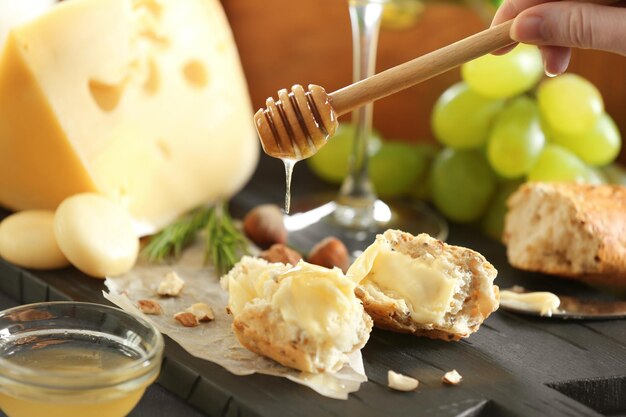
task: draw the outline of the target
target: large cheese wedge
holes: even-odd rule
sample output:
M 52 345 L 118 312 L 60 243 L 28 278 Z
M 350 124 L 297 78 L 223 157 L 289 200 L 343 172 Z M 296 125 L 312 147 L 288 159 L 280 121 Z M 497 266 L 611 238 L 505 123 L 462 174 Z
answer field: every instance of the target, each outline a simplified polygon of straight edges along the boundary
M 82 192 L 98 192 L 123 205 L 135 220 L 138 234 L 152 233 L 194 206 L 231 196 L 250 178 L 258 158 L 258 143 L 252 121 L 251 105 L 237 50 L 228 23 L 218 0 L 73 0 L 61 3 L 39 18 L 17 27 L 9 33 L 0 62 L 0 205 L 16 210 L 36 208 L 54 209 L 65 197 Z
M 42 13 L 56 2 L 56 0 L 0 0 L 0 50 L 2 47 L 6 37 L 11 28 L 22 23 L 34 18 Z

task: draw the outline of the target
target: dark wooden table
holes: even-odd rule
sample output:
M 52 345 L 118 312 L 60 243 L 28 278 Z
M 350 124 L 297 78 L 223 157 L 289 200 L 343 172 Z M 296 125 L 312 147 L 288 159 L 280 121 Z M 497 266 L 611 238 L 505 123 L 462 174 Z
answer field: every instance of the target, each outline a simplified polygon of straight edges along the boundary
M 170 407 L 143 408 L 151 396 L 170 398 L 157 387 L 153 388 L 132 416 L 193 416 L 184 402 L 209 416 L 399 416 L 626 416 L 626 321 L 566 321 L 517 315 L 498 310 L 485 322 L 478 333 L 458 343 L 438 341 L 375 330 L 363 351 L 366 372 L 370 380 L 346 401 L 327 399 L 309 389 L 283 379 L 261 375 L 235 376 L 214 364 L 194 358 L 167 338 L 164 362 L 159 384 L 181 400 L 171 400 Z M 101 294 L 103 286 L 101 281 L 88 278 L 73 269 L 39 272 L 22 270 L 0 260 L 0 292 L 20 303 L 67 299 L 106 303 Z M 502 288 L 517 285 L 560 293 L 605 298 L 615 297 L 577 283 L 516 270 L 508 265 L 503 247 L 467 226 L 452 225 L 448 242 L 476 249 L 495 265 L 499 272 L 496 282 Z M 234 214 L 239 217 L 252 206 L 262 203 L 281 203 L 283 196 L 283 170 L 280 161 L 263 159 L 252 181 L 233 201 L 231 207 Z M 319 191 L 328 191 L 328 186 L 316 181 L 302 164 L 296 167 L 294 178 L 294 199 Z M 417 391 L 409 393 L 394 392 L 387 387 L 386 378 L 389 369 L 419 378 L 420 385 Z M 457 369 L 465 377 L 458 387 L 443 386 L 440 379 L 444 371 Z

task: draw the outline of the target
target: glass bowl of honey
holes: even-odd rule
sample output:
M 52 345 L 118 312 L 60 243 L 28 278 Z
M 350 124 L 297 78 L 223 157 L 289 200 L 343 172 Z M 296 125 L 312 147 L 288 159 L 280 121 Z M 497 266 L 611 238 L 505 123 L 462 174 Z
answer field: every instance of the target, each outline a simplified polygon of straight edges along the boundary
M 0 409 L 10 417 L 122 417 L 128 415 L 139 401 L 146 389 L 157 377 L 160 371 L 164 344 L 160 333 L 150 322 L 115 308 L 98 304 L 75 302 L 48 302 L 20 306 L 0 312 Z

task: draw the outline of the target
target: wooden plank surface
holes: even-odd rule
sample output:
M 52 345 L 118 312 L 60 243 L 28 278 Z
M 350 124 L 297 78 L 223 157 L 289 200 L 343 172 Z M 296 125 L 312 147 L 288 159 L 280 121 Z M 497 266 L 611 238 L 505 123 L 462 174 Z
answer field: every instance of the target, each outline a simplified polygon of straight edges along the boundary
M 579 416 L 626 415 L 626 394 L 622 392 L 626 382 L 626 324 L 625 320 L 584 322 L 534 318 L 498 311 L 489 318 L 477 334 L 457 343 L 439 341 L 375 330 L 362 352 L 369 381 L 346 401 L 326 399 L 305 388 L 284 379 L 259 375 L 242 377 L 232 375 L 217 365 L 194 358 L 169 339 L 166 344 L 166 358 L 159 383 L 209 416 L 406 416 L 422 415 L 445 416 Z M 101 297 L 102 281 L 90 279 L 73 269 L 39 272 L 25 271 L 0 261 L 0 291 L 25 302 L 67 298 L 84 301 L 107 302 Z M 466 226 L 451 225 L 450 243 L 471 247 L 483 253 L 500 271 L 495 282 L 503 288 L 516 284 L 535 289 L 546 289 L 562 293 L 593 295 L 600 298 L 611 297 L 574 282 L 515 270 L 507 264 L 503 246 L 487 239 Z M 255 204 L 283 202 L 283 170 L 280 161 L 263 158 L 254 179 L 232 202 L 233 214 L 240 217 Z M 294 200 L 316 192 L 329 191 L 327 186 L 315 180 L 301 163 L 294 174 Z M 421 386 L 414 393 L 392 392 L 386 385 L 386 376 L 389 369 L 419 378 Z M 458 387 L 444 386 L 440 380 L 444 372 L 456 368 L 465 378 Z M 571 398 L 559 391 L 567 392 L 581 401 Z

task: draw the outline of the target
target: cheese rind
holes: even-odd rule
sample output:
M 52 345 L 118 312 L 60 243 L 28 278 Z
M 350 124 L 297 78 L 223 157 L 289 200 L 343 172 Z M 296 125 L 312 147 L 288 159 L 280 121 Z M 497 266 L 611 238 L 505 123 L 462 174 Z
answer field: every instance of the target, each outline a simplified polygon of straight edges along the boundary
M 82 192 L 98 192 L 124 206 L 134 219 L 137 233 L 142 235 L 154 232 L 195 206 L 232 196 L 250 178 L 258 157 L 258 147 L 247 88 L 235 44 L 219 0 L 74 0 L 61 3 L 39 18 L 17 27 L 10 32 L 0 63 L 0 163 L 0 205 L 17 210 L 36 208 L 54 209 L 65 197 Z

